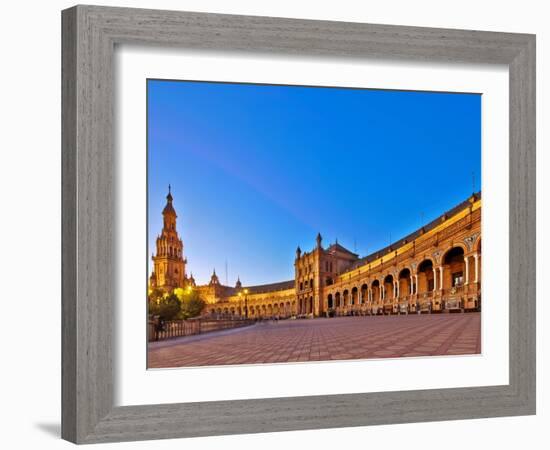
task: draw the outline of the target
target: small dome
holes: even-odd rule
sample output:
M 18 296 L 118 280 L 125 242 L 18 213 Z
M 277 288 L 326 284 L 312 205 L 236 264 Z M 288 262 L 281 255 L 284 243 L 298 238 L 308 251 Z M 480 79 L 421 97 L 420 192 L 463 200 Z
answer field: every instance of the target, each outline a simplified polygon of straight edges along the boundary
M 171 187 L 169 184 L 168 189 L 168 193 L 166 197 L 167 201 L 167 203 L 164 208 L 162 212 L 163 215 L 170 214 L 176 215 L 175 209 L 174 209 L 172 204 L 173 198 L 171 194 Z

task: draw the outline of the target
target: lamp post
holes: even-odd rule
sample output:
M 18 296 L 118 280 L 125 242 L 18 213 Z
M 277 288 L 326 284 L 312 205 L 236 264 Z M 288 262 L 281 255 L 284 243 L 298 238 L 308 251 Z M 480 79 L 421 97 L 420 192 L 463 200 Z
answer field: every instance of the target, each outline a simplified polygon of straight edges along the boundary
M 244 302 L 245 300 L 244 313 L 245 319 L 249 318 L 248 317 L 248 309 L 247 305 L 248 293 L 248 289 L 244 289 L 244 290 L 238 293 L 240 299 L 242 299 L 244 293 Z
M 245 299 L 245 319 L 248 319 L 248 303 L 247 305 L 248 297 L 248 289 L 244 289 Z

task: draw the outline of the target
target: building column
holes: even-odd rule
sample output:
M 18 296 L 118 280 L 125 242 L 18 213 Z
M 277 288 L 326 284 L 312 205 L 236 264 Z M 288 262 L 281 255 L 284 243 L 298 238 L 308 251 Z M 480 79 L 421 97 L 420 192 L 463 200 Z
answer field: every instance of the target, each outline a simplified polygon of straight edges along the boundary
M 399 281 L 398 279 L 396 282 L 396 297 L 399 298 L 400 294 L 400 290 Z
M 443 276 L 444 266 L 440 266 L 440 284 L 439 289 L 442 290 L 443 290 Z
M 432 267 L 433 271 L 434 282 L 433 291 L 434 292 L 436 291 L 437 287 L 437 271 L 435 267 Z
M 464 257 L 465 263 L 465 284 L 466 286 L 469 282 L 469 257 L 467 256 Z
M 414 287 L 414 281 L 412 273 L 410 276 L 410 287 L 409 294 L 412 295 L 415 293 L 413 291 Z
M 478 283 L 478 254 L 476 253 L 474 253 L 473 258 L 474 256 L 475 276 L 475 283 Z
M 415 274 L 415 283 L 414 294 L 418 294 L 418 274 Z

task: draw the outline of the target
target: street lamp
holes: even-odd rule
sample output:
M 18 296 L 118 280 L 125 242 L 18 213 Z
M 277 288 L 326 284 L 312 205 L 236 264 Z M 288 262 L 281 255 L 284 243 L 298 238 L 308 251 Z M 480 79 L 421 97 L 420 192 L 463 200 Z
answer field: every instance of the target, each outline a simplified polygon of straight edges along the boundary
M 248 307 L 247 303 L 248 299 L 248 289 L 246 289 L 244 290 L 245 296 L 245 318 L 248 319 Z
M 239 307 L 241 307 L 242 301 L 242 292 L 238 292 L 239 300 Z M 242 313 L 241 316 L 242 318 Z
M 238 293 L 240 299 L 241 298 L 242 298 L 244 292 L 244 298 L 245 304 L 244 309 L 245 315 L 245 319 L 249 318 L 248 317 L 248 307 L 247 303 L 248 297 L 248 289 L 244 289 L 243 291 Z

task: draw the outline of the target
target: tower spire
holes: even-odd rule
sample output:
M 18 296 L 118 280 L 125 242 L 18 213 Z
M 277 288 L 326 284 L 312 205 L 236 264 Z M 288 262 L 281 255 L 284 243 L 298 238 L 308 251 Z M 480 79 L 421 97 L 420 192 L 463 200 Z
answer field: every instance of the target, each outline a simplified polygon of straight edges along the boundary
M 156 240 L 156 253 L 153 257 L 154 267 L 153 271 L 154 275 L 150 282 L 151 286 L 162 288 L 166 293 L 176 288 L 184 288 L 187 279 L 185 272 L 185 268 L 187 261 L 184 257 L 183 250 L 183 243 L 178 234 L 176 226 L 177 215 L 172 203 L 173 199 L 171 193 L 171 186 L 169 183 L 165 206 L 162 211 L 163 221 L 163 228 Z

